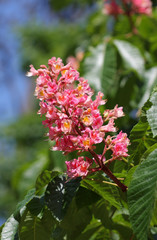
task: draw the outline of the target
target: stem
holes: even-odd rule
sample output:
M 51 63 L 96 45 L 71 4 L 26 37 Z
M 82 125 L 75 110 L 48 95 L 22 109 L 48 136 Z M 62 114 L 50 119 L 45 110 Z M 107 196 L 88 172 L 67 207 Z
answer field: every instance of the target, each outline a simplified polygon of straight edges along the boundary
M 118 180 L 108 168 L 104 165 L 103 164 L 102 169 L 115 183 L 121 188 L 123 192 L 127 191 L 127 186 L 126 186 Z
M 101 170 L 107 174 L 110 178 L 111 179 L 121 188 L 123 192 L 127 191 L 127 186 L 126 186 L 117 179 L 110 170 L 110 169 L 103 164 L 100 160 L 95 152 L 89 148 L 88 150 L 95 159 L 97 163 L 98 163 L 101 168 Z
M 123 0 L 122 0 L 122 4 L 125 10 L 125 12 L 128 18 L 131 28 L 133 33 L 136 34 L 138 33 L 137 29 L 134 24 L 131 14 L 131 11 L 129 10 L 131 10 L 128 6 L 126 2 Z

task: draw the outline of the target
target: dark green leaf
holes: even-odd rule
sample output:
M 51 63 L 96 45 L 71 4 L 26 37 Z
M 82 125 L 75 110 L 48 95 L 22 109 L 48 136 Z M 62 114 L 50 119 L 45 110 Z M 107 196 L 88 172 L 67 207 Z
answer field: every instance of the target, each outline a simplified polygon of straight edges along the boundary
M 77 239 L 77 238 L 84 230 L 89 223 L 90 223 L 92 216 L 90 209 L 87 207 L 79 208 L 78 210 L 76 203 L 74 198 L 62 222 L 61 223 L 61 228 L 64 229 L 67 234 L 67 239 L 69 240 L 73 240 Z
M 46 204 L 53 214 L 56 219 L 61 220 L 65 214 L 66 211 L 80 184 L 80 178 L 74 179 L 67 181 L 65 177 L 63 176 L 59 176 L 61 177 L 56 177 L 49 183 L 45 193 L 45 200 Z
M 76 199 L 76 203 L 79 208 L 86 206 L 88 206 L 95 203 L 96 202 L 100 199 L 100 196 L 94 192 L 86 188 L 82 187 L 80 187 L 76 194 L 75 199 Z
M 41 173 L 38 177 L 36 181 L 35 188 L 36 186 L 36 190 L 37 192 L 39 191 L 44 187 L 55 177 L 59 175 L 59 172 L 55 171 L 51 171 L 45 170 L 45 171 Z
M 35 197 L 29 201 L 27 205 L 27 208 L 31 213 L 32 214 L 36 216 L 40 213 L 44 206 L 44 197 Z
M 104 200 L 100 200 L 93 208 L 94 217 L 97 219 L 101 220 L 101 221 L 105 228 L 110 229 L 114 228 L 113 227 L 113 222 L 111 218 L 108 216 L 110 215 L 108 210 L 107 209 L 107 205 Z
M 128 200 L 130 216 L 130 220 L 133 227 L 133 230 L 137 236 L 137 240 L 147 240 L 147 235 L 148 229 L 152 214 L 156 197 L 157 185 L 157 173 L 156 175 L 157 167 L 157 150 L 156 148 L 153 152 L 148 155 L 148 156 L 141 164 L 136 170 L 133 176 L 133 178 L 129 186 L 128 193 Z
M 54 222 L 52 217 L 50 213 L 47 211 L 45 211 L 43 217 L 41 218 L 37 217 L 32 215 L 28 212 L 25 218 L 25 220 L 24 218 L 21 224 L 20 222 L 20 230 L 19 232 L 20 240 L 50 240 L 51 238 L 51 233 L 54 226 Z
M 108 210 L 105 202 L 103 201 L 99 201 L 95 206 L 95 208 L 93 210 L 95 218 L 100 219 L 105 228 L 112 230 L 117 230 L 121 237 L 121 239 L 126 240 L 126 236 L 129 240 L 132 234 L 132 231 L 130 227 L 129 228 L 127 223 L 127 225 L 124 224 L 125 222 L 121 220 L 122 221 L 118 223 L 113 221 L 111 217 L 114 214 L 111 214 Z M 114 209 L 113 212 L 114 213 L 116 209 Z
M 120 197 L 118 189 L 116 186 L 112 185 L 112 182 L 110 185 L 110 181 L 109 179 L 105 177 L 100 174 L 96 174 L 91 178 L 87 179 L 87 178 L 83 180 L 82 185 L 83 185 L 87 187 L 91 190 L 98 194 L 99 195 L 104 199 L 108 201 L 109 203 L 117 208 L 120 208 L 121 204 L 120 201 Z
M 20 221 L 21 216 L 20 211 L 35 195 L 35 189 L 31 189 L 27 194 L 24 199 L 23 201 L 19 202 L 14 213 L 14 218 L 18 221 Z
M 88 224 L 86 228 L 76 240 L 88 240 L 86 239 L 90 240 L 94 240 L 99 231 L 100 228 L 102 228 L 102 224 L 100 222 L 94 221 L 92 221 L 94 222 L 89 224 L 89 226 Z M 106 238 L 104 239 L 106 240 Z

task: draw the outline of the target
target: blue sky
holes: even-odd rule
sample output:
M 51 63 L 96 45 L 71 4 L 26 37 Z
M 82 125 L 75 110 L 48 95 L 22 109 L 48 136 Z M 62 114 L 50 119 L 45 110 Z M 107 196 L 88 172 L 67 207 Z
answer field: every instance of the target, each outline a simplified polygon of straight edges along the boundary
M 29 91 L 31 82 L 28 78 L 25 77 L 25 73 L 21 71 L 20 60 L 21 62 L 20 47 L 21 42 L 17 29 L 21 26 L 23 26 L 28 23 L 32 20 L 32 24 L 48 24 L 53 22 L 54 17 L 48 6 L 48 0 L 1 0 L 0 3 L 0 87 L 1 91 L 0 98 L 0 125 L 4 125 L 16 120 L 17 117 L 24 112 L 27 111 L 28 106 L 27 102 L 28 102 Z

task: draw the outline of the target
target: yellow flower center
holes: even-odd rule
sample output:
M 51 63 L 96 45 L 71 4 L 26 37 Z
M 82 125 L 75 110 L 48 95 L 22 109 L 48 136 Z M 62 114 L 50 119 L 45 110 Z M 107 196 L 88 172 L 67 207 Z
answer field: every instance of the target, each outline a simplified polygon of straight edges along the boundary
M 90 139 L 88 137 L 87 139 L 83 141 L 83 144 L 86 148 L 86 146 L 90 146 Z
M 79 92 L 80 91 L 81 91 L 83 87 L 80 85 L 79 84 L 77 88 Z
M 61 66 L 57 64 L 56 64 L 55 68 L 57 69 L 55 70 L 60 70 L 61 68 Z
M 66 70 L 64 70 L 61 72 L 63 76 L 64 75 L 66 75 L 64 74 L 68 71 Z
M 64 127 L 68 129 L 70 129 L 70 122 L 64 122 Z
M 85 123 L 89 123 L 90 122 L 90 118 L 87 116 L 86 115 L 83 119 L 83 120 Z

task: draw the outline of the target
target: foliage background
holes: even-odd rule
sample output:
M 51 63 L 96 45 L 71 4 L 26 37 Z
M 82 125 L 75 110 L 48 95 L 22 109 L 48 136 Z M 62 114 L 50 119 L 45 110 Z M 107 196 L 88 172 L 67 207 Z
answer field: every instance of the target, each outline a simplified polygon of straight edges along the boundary
M 50 11 L 56 14 L 58 21 L 54 25 L 53 23 L 46 26 L 42 23 L 33 25 L 31 21 L 27 26 L 21 26 L 16 30 L 21 37 L 22 41 L 21 50 L 21 67 L 24 72 L 28 71 L 30 63 L 38 68 L 40 64 L 47 64 L 47 60 L 53 56 L 61 57 L 65 63 L 69 56 L 77 56 L 78 53 L 83 53 L 83 58 L 80 64 L 79 70 L 82 76 L 87 78 L 95 91 L 101 90 L 108 100 L 107 107 L 112 108 L 117 104 L 123 106 L 126 117 L 117 123 L 119 128 L 125 130 L 129 135 L 133 126 L 139 121 L 140 109 L 147 100 L 157 81 L 157 33 L 156 29 L 157 21 L 157 12 L 154 6 L 152 17 L 142 16 L 133 16 L 134 23 L 138 30 L 138 35 L 133 34 L 127 16 L 122 16 L 116 21 L 111 17 L 106 16 L 102 13 L 103 1 L 81 0 L 83 1 L 58 1 L 50 0 L 49 5 Z M 33 188 L 37 177 L 43 170 L 65 171 L 65 167 L 64 163 L 65 159 L 60 152 L 50 152 L 50 143 L 46 141 L 45 133 L 46 131 L 42 126 L 42 120 L 36 113 L 38 108 L 38 104 L 33 97 L 34 84 L 32 83 L 28 101 L 29 109 L 22 117 L 22 115 L 14 122 L 8 126 L 1 129 L 1 136 L 3 141 L 7 142 L 6 146 L 11 146 L 12 151 L 1 153 L 0 170 L 1 199 L 0 204 L 0 215 L 7 219 L 15 209 L 16 203 L 23 199 L 27 191 Z M 111 239 L 110 232 L 110 227 L 106 223 L 113 227 L 112 238 L 119 239 L 116 232 L 125 233 L 120 237 L 124 240 L 127 233 L 131 238 L 130 227 L 128 220 L 128 213 L 124 212 L 125 206 L 125 196 L 122 196 L 122 207 L 117 206 L 116 200 L 112 207 L 107 204 L 108 199 L 98 201 L 100 196 L 94 191 L 90 192 L 93 200 L 92 204 L 96 203 L 96 207 L 99 211 L 93 213 L 95 218 L 91 220 L 92 215 L 85 214 L 87 202 L 81 202 L 83 208 L 76 213 L 82 218 L 85 218 L 85 227 L 91 221 L 87 232 L 90 232 L 90 227 L 94 226 L 94 231 L 99 228 L 98 235 L 93 236 L 93 239 L 103 239 L 104 234 L 104 230 L 95 219 L 100 219 L 105 229 L 106 239 Z M 130 147 L 130 152 L 137 148 L 139 152 L 130 157 L 129 162 L 135 165 L 139 164 L 141 155 L 156 143 L 156 132 L 153 136 L 149 128 L 144 136 L 144 144 L 142 145 L 139 138 L 138 147 L 135 139 L 136 133 L 136 129 L 134 129 L 132 135 L 133 147 Z M 126 177 L 126 173 L 130 169 L 130 165 L 123 163 L 111 165 L 111 169 L 118 175 Z M 90 181 L 86 180 L 83 184 L 77 197 L 82 196 L 85 185 L 91 190 L 96 186 L 90 186 Z M 141 118 L 139 124 L 145 124 L 146 111 L 150 109 L 151 104 L 143 109 L 144 114 Z M 78 236 L 78 239 L 85 239 L 86 235 L 79 238 L 77 231 L 72 232 L 69 239 L 73 239 Z M 113 223 L 109 217 L 111 213 L 109 207 L 114 211 L 118 209 L 117 214 L 114 216 Z M 155 239 L 156 229 L 152 227 L 151 232 L 150 239 Z M 67 218 L 63 223 L 63 229 L 70 229 L 66 224 L 69 220 L 68 215 Z M 113 193 L 112 202 L 116 197 L 116 190 L 106 187 Z M 106 212 L 106 216 L 101 216 L 101 211 Z M 70 159 L 75 156 L 70 155 L 65 158 Z M 156 219 L 154 216 L 154 223 L 153 227 L 156 226 Z M 144 125 L 138 125 L 138 129 Z M 133 172 L 130 172 L 130 180 Z M 97 176 L 100 180 L 102 176 Z M 123 223 L 118 225 L 118 222 Z M 136 157 L 138 154 L 138 161 Z

